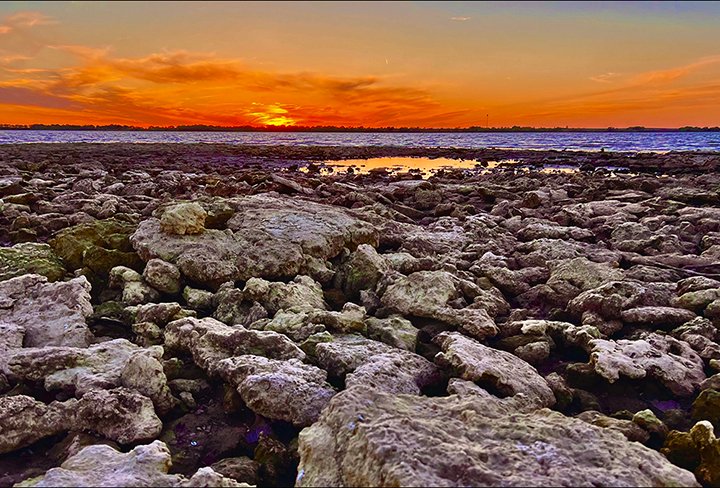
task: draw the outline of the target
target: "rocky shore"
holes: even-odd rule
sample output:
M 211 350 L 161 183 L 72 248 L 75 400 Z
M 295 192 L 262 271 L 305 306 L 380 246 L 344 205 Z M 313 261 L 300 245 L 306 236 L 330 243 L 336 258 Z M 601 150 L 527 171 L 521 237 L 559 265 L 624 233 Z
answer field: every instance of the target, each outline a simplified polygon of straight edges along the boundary
M 717 153 L 630 154 L 550 151 L 129 144 L 35 144 L 0 146 L 0 486 L 558 486 L 714 486 L 720 484 L 720 360 L 720 157 Z M 476 170 L 440 170 L 426 180 L 413 173 L 323 171 L 325 160 L 382 156 L 420 156 L 478 160 Z M 547 173 L 538 170 L 559 165 L 577 167 L 575 172 Z M 513 160 L 488 171 L 489 163 Z

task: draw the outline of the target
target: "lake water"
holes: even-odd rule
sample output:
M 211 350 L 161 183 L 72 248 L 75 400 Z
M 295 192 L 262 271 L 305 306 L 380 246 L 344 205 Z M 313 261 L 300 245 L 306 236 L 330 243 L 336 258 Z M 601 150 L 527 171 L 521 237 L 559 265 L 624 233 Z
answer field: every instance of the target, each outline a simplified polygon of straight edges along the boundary
M 321 145 L 344 146 L 381 146 L 471 148 L 557 149 L 580 150 L 645 151 L 698 150 L 705 151 L 720 151 L 720 132 L 646 132 L 642 133 L 618 132 L 570 132 L 558 133 L 536 132 L 514 133 L 318 133 L 298 132 L 280 133 L 258 132 L 183 132 L 167 131 L 159 132 L 125 131 L 110 132 L 94 131 L 31 131 L 5 130 L 0 132 L 0 144 L 15 143 L 71 143 L 75 142 L 104 143 L 122 142 L 129 143 L 215 143 L 269 145 L 292 145 L 315 146 Z

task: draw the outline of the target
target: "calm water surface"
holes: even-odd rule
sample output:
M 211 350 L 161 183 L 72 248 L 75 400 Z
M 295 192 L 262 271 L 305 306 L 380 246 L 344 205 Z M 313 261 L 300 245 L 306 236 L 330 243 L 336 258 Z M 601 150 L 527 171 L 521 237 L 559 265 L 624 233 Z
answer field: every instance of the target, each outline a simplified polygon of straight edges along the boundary
M 133 143 L 210 143 L 307 146 L 329 145 L 342 146 L 382 146 L 480 148 L 486 147 L 524 149 L 610 150 L 615 151 L 658 151 L 687 150 L 720 151 L 720 132 L 656 132 L 634 133 L 603 132 L 591 133 L 574 132 L 558 133 L 533 132 L 525 133 L 308 133 L 226 132 L 141 132 L 133 131 L 111 132 L 79 131 L 12 131 L 0 131 L 0 144 L 15 143 L 69 143 L 73 142 L 106 143 L 120 142 Z

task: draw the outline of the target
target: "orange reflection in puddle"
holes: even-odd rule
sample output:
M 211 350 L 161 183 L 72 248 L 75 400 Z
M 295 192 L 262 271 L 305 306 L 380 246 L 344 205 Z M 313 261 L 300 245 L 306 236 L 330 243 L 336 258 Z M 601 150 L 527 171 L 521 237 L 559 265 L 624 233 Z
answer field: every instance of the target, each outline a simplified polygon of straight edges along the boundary
M 381 157 L 377 158 L 325 161 L 324 164 L 339 171 L 343 171 L 351 167 L 356 173 L 366 174 L 372 171 L 382 170 L 386 170 L 392 173 L 403 173 L 413 170 L 418 172 L 424 176 L 428 176 L 433 172 L 438 170 L 451 168 L 456 169 L 474 169 L 481 166 L 479 162 L 475 160 L 465 160 L 445 158 L 401 157 Z

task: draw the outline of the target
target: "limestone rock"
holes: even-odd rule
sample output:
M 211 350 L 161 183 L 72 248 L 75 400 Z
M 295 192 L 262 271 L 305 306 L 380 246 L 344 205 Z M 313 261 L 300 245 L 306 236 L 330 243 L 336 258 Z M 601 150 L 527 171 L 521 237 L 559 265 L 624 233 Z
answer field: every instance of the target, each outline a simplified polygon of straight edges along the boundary
M 181 286 L 181 277 L 180 270 L 174 265 L 158 259 L 151 259 L 147 264 L 143 273 L 143 277 L 148 284 L 155 289 L 163 293 L 170 294 L 175 294 L 179 293 Z
M 160 227 L 162 231 L 168 234 L 179 235 L 185 235 L 202 234 L 205 230 L 205 221 L 208 214 L 203 207 L 196 203 L 182 203 L 166 208 L 160 220 Z
M 37 275 L 25 275 L 0 282 L 0 321 L 17 325 L 25 329 L 24 347 L 61 346 L 70 346 L 85 347 L 90 343 L 92 336 L 84 319 L 94 313 L 90 302 L 90 285 L 84 277 L 76 278 L 67 282 L 48 283 L 47 277 Z
M 507 352 L 488 347 L 472 339 L 455 332 L 443 332 L 435 337 L 434 341 L 443 349 L 436 357 L 436 362 L 442 366 L 449 368 L 464 380 L 472 381 L 479 384 L 487 384 L 491 392 L 495 391 L 504 397 L 522 394 L 536 401 L 539 407 L 548 407 L 555 404 L 554 394 L 545 380 L 530 364 Z
M 688 344 L 668 336 L 651 333 L 646 333 L 637 340 L 621 340 L 615 341 L 596 339 L 590 341 L 591 352 L 590 363 L 598 374 L 612 383 L 622 375 L 632 379 L 655 378 L 677 396 L 690 396 L 705 378 L 703 361 Z
M 327 372 L 316 367 L 304 364 L 300 360 L 292 359 L 285 361 L 269 359 L 251 354 L 223 359 L 213 366 L 212 371 L 236 388 L 241 397 L 250 409 L 267 418 L 286 421 L 302 427 L 310 425 L 316 421 L 322 409 L 336 392 L 326 381 Z
M 613 418 L 596 411 L 589 410 L 580 413 L 575 417 L 596 426 L 616 431 L 624 435 L 630 441 L 636 441 L 644 444 L 649 438 L 649 433 L 632 421 Z
M 0 455 L 29 445 L 45 437 L 58 434 L 68 429 L 68 425 L 73 425 L 74 410 L 58 402 L 56 402 L 48 406 L 28 396 L 22 395 L 0 397 L 0 427 L 2 434 L 0 438 Z M 77 403 L 73 399 L 73 404 Z
M 493 336 L 497 333 L 497 327 L 485 309 L 467 307 L 459 309 L 450 307 L 449 302 L 462 297 L 463 293 L 456 285 L 458 280 L 449 273 L 442 271 L 420 271 L 412 274 L 389 286 L 381 298 L 383 305 L 403 315 L 430 318 L 442 321 L 459 327 L 474 337 L 480 339 Z
M 161 412 L 169 410 L 174 403 L 167 386 L 167 380 L 160 362 L 164 348 L 157 346 L 147 349 L 143 349 L 124 339 L 116 339 L 84 348 L 60 347 L 28 348 L 16 351 L 11 356 L 8 362 L 8 368 L 12 378 L 22 381 L 42 382 L 47 391 L 59 391 L 81 397 L 93 389 L 108 389 L 124 386 L 135 389 L 151 398 Z
M 300 462 L 295 486 L 524 486 L 587 485 L 616 486 L 636 485 L 659 486 L 698 486 L 692 473 L 672 465 L 662 455 L 639 444 L 627 441 L 622 435 L 546 409 L 529 413 L 507 412 L 506 408 L 483 402 L 472 396 L 436 398 L 404 395 L 393 395 L 355 386 L 336 395 L 323 412 L 317 423 L 301 432 L 299 442 Z
M 624 322 L 635 325 L 646 326 L 665 329 L 671 329 L 695 318 L 696 316 L 693 312 L 682 308 L 664 307 L 639 307 L 621 311 L 621 317 Z
M 211 318 L 198 319 L 194 318 L 186 318 L 167 324 L 165 331 L 165 346 L 172 350 L 191 353 L 196 364 L 206 370 L 211 370 L 214 364 L 223 359 L 248 354 L 260 355 L 273 359 L 304 359 L 305 353 L 286 336 L 272 331 L 248 330 L 241 326 L 229 326 Z
M 110 390 L 92 390 L 86 393 L 77 403 L 77 409 L 78 427 L 84 426 L 89 429 L 121 444 L 127 444 L 155 439 L 161 433 L 162 423 L 156 414 L 150 399 L 132 390 L 123 387 Z
M 694 472 L 698 480 L 706 486 L 715 486 L 720 484 L 720 441 L 715 436 L 712 424 L 707 421 L 700 421 L 693 426 L 688 433 L 676 431 L 670 432 L 661 451 L 672 463 Z
M 168 475 L 172 463 L 169 449 L 163 442 L 155 441 L 147 445 L 141 445 L 124 454 L 106 445 L 88 446 L 64 462 L 60 467 L 51 469 L 42 476 L 26 480 L 15 486 L 24 487 L 79 486 L 111 486 L 122 487 L 145 486 L 178 486 L 183 479 L 180 475 Z
M 122 301 L 128 305 L 135 305 L 159 301 L 160 295 L 158 291 L 148 285 L 143 279 L 142 275 L 132 269 L 122 266 L 118 266 L 110 269 L 110 288 L 122 288 Z
M 623 271 L 606 263 L 597 263 L 584 258 L 580 257 L 575 259 L 560 260 L 553 264 L 551 274 L 546 284 L 551 287 L 561 296 L 564 303 L 574 298 L 582 292 L 596 288 L 607 282 L 621 280 L 623 276 Z
M 184 276 L 191 282 L 214 290 L 227 281 L 246 281 L 253 277 L 275 280 L 292 278 L 299 274 L 309 274 L 315 278 L 326 280 L 329 271 L 324 263 L 338 255 L 346 247 L 352 250 L 361 244 L 378 245 L 378 233 L 374 226 L 357 218 L 349 211 L 315 203 L 267 195 L 256 195 L 227 201 L 236 209 L 235 215 L 229 220 L 225 231 L 210 229 L 199 235 L 171 235 L 162 233 L 160 220 L 153 218 L 143 221 L 131 238 L 133 246 L 143 260 L 159 258 L 177 265 Z
M 89 430 L 123 444 L 154 439 L 159 434 L 163 424 L 156 415 L 151 402 L 148 398 L 126 388 L 117 388 L 112 390 L 92 390 L 79 400 L 73 399 L 63 402 L 56 401 L 46 405 L 28 396 L 20 395 L 0 398 L 0 427 L 3 433 L 0 443 L 0 453 L 12 451 L 29 445 L 43 438 L 72 430 Z
M 51 282 L 60 280 L 65 276 L 66 271 L 62 263 L 54 253 L 48 244 L 34 243 L 29 242 L 17 244 L 11 247 L 0 247 L 0 281 L 2 281 L 27 274 L 35 274 L 44 276 Z
M 133 232 L 136 226 L 133 224 L 115 219 L 106 219 L 81 224 L 64 229 L 56 234 L 49 242 L 54 252 L 61 257 L 70 271 L 83 268 L 90 269 L 100 277 L 105 279 L 111 268 L 120 265 L 136 268 L 141 264 L 138 257 L 133 251 L 128 240 L 129 235 Z
M 329 373 L 331 377 L 345 380 L 346 385 L 357 384 L 368 384 L 384 391 L 418 394 L 440 383 L 442 375 L 437 366 L 413 352 L 394 348 L 383 343 L 358 336 L 341 334 L 333 336 L 332 341 L 316 343 L 314 361 Z
M 270 314 L 274 314 L 281 309 L 310 310 L 315 309 L 325 310 L 327 307 L 324 301 L 322 286 L 311 278 L 307 276 L 297 276 L 291 283 L 271 282 L 258 278 L 250 278 L 242 291 L 243 300 L 259 302 Z
M 380 341 L 397 348 L 411 351 L 415 351 L 419 329 L 413 326 L 411 322 L 398 315 L 392 315 L 386 318 L 380 319 L 373 317 L 366 319 L 368 338 Z
M 388 272 L 390 268 L 387 262 L 377 252 L 373 247 L 367 244 L 361 244 L 356 251 L 352 253 L 348 259 L 343 265 L 336 279 L 344 293 L 349 297 L 356 297 L 361 290 L 374 290 L 378 282 L 383 275 Z

